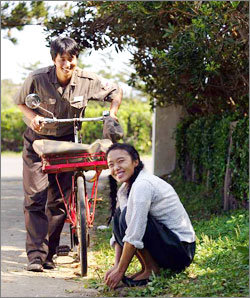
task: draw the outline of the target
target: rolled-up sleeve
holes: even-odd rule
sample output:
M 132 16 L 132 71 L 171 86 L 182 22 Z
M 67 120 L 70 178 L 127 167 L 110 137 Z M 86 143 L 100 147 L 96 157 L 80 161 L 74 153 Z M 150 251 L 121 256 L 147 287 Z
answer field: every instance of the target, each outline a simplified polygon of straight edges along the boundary
M 107 101 L 112 101 L 116 96 L 120 94 L 122 89 L 121 88 L 118 84 L 109 80 L 99 77 L 101 85 L 101 90 L 110 91 L 108 95 L 104 100 Z
M 124 238 L 123 237 L 123 242 L 127 242 L 139 249 L 143 249 L 144 245 L 142 241 L 146 229 L 148 216 L 152 200 L 152 187 L 148 181 L 143 180 L 138 183 L 132 186 L 128 200 L 126 218 L 127 227 Z

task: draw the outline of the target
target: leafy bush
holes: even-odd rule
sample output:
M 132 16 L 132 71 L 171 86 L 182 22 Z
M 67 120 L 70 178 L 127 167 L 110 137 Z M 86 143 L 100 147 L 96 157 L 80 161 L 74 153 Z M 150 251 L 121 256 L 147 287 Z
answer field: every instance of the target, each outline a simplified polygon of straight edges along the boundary
M 148 104 L 137 100 L 131 100 L 127 101 L 125 99 L 122 103 L 118 112 L 118 118 L 121 125 L 124 131 L 124 136 L 123 141 L 131 144 L 135 146 L 140 153 L 146 154 L 150 152 L 152 144 L 151 140 L 152 136 L 152 113 Z M 82 130 L 83 138 L 83 142 L 90 143 L 96 139 L 102 137 L 102 123 L 93 123 L 83 123 Z M 85 117 L 96 117 L 97 115 L 101 115 L 103 110 L 105 110 L 104 105 L 100 105 L 100 103 L 92 102 L 87 106 Z M 108 110 L 108 106 L 106 109 Z
M 124 100 L 119 110 L 118 115 L 119 121 L 124 130 L 124 137 L 123 141 L 133 144 L 137 148 L 140 153 L 146 154 L 150 152 L 152 144 L 151 142 L 152 128 L 152 113 L 148 104 L 135 100 L 128 101 Z M 26 126 L 22 119 L 22 114 L 16 106 L 15 107 L 2 111 L 2 150 L 22 151 L 22 135 Z M 94 142 L 97 138 L 102 138 L 102 122 L 85 122 L 82 126 L 82 131 L 83 143 L 89 143 Z M 94 102 L 90 102 L 88 108 L 87 106 L 85 117 L 96 117 L 102 115 L 102 111 L 110 108 L 104 104 Z
M 176 132 L 177 164 L 178 169 L 182 174 L 184 180 L 200 183 L 207 186 L 207 191 L 211 191 L 218 194 L 222 194 L 226 169 L 229 143 L 229 135 L 230 123 L 238 119 L 236 114 L 232 115 L 226 115 L 222 117 L 215 115 L 199 118 L 189 117 L 183 120 L 178 126 Z M 248 196 L 248 132 L 248 117 L 245 117 L 241 120 L 239 120 L 233 134 L 233 146 L 230 158 L 230 166 L 232 170 L 232 183 L 231 188 L 233 196 L 240 201 L 246 200 Z
M 249 166 L 249 120 L 247 116 L 237 122 L 237 125 L 233 133 L 232 138 L 233 142 L 232 145 L 232 149 L 230 161 L 230 167 L 232 170 L 232 181 L 230 189 L 233 195 L 243 201 L 249 200 L 249 170 L 248 172 Z
M 22 113 L 18 108 L 14 107 L 10 108 L 2 111 L 1 116 L 1 147 L 2 151 L 7 150 L 16 151 L 20 151 L 22 150 L 23 142 L 23 133 L 26 127 L 26 126 L 22 119 Z

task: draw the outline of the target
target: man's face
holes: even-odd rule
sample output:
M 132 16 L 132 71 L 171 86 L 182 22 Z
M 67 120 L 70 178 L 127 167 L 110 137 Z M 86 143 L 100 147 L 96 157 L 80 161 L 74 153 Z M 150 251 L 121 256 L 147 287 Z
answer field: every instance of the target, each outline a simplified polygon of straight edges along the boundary
M 71 78 L 74 70 L 76 68 L 77 64 L 77 58 L 75 55 L 73 56 L 68 55 L 70 54 L 64 53 L 62 55 L 58 53 L 54 61 L 56 68 L 57 77 L 62 80 L 63 79 L 67 80 Z

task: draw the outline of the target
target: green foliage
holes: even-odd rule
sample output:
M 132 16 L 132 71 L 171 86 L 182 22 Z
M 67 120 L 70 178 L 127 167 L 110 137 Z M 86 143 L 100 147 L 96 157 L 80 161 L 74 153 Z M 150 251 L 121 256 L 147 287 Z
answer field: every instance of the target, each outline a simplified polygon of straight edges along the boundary
M 28 25 L 32 23 L 32 21 L 36 20 L 41 23 L 45 21 L 48 15 L 48 11 L 45 5 L 44 1 L 1 1 L 1 29 L 8 29 L 6 37 L 14 43 L 17 43 L 17 39 L 11 35 L 11 29 L 14 28 L 18 30 L 23 30 L 24 26 Z
M 100 49 L 114 45 L 119 52 L 127 48 L 134 54 L 131 62 L 137 71 L 131 75 L 130 84 L 141 88 L 151 96 L 151 104 L 156 98 L 158 105 L 180 104 L 186 107 L 190 114 L 201 114 L 222 113 L 226 111 L 238 111 L 242 114 L 248 111 L 248 15 L 249 1 L 236 2 L 232 1 L 207 1 L 202 2 L 192 1 L 105 1 L 101 2 L 91 1 L 78 1 L 72 14 L 67 17 L 53 17 L 47 24 L 48 40 L 55 36 L 65 32 L 75 39 L 83 48 L 89 48 Z M 145 83 L 138 82 L 138 78 Z
M 194 260 L 192 264 L 182 272 L 177 274 L 167 270 L 162 270 L 158 276 L 152 275 L 147 286 L 143 287 L 129 288 L 110 290 L 104 283 L 104 274 L 112 267 L 114 260 L 114 251 L 109 245 L 109 240 L 111 236 L 111 228 L 104 230 L 97 230 L 92 243 L 92 247 L 97 265 L 93 277 L 89 282 L 89 287 L 97 289 L 102 297 L 157 297 L 161 296 L 170 297 L 247 297 L 249 294 L 248 282 L 249 258 L 249 215 L 247 210 L 239 210 L 218 215 L 212 215 L 209 209 L 206 217 L 199 211 L 206 203 L 206 198 L 200 196 L 197 201 L 197 192 L 193 185 L 187 188 L 183 187 L 183 183 L 180 180 L 175 186 L 188 214 L 192 214 L 192 221 L 196 234 L 196 252 Z M 137 272 L 141 269 L 138 262 L 135 257 L 127 270 L 126 275 Z M 99 218 L 99 210 L 103 213 L 107 212 L 107 203 L 103 201 L 97 211 L 97 221 Z M 194 210 L 194 206 L 197 206 L 197 214 Z M 216 209 L 219 211 L 218 204 Z
M 129 83 L 133 86 L 139 88 L 151 96 L 151 104 L 167 105 L 178 104 L 185 106 L 190 114 L 218 114 L 227 111 L 237 111 L 242 115 L 248 111 L 248 59 L 248 26 L 249 1 L 143 1 L 79 1 L 58 9 L 50 15 L 50 8 L 46 6 L 46 1 L 1 1 L 1 29 L 9 29 L 7 36 L 14 41 L 9 30 L 14 27 L 19 30 L 36 20 L 41 24 L 46 26 L 48 43 L 53 37 L 63 34 L 69 35 L 77 41 L 82 49 L 88 48 L 101 49 L 114 45 L 118 52 L 127 49 L 134 55 L 131 61 L 135 68 L 135 72 L 130 75 Z
M 167 182 L 173 185 L 190 217 L 196 234 L 196 251 L 193 263 L 181 273 L 176 274 L 167 270 L 162 270 L 158 276 L 152 275 L 147 286 L 143 287 L 129 288 L 118 288 L 115 290 L 111 290 L 104 284 L 104 274 L 114 265 L 114 249 L 110 248 L 109 241 L 111 234 L 111 227 L 105 230 L 96 230 L 92 238 L 91 253 L 97 264 L 90 268 L 91 278 L 87 283 L 86 287 L 97 289 L 100 297 L 215 297 L 249 297 L 249 215 L 248 210 L 242 210 L 223 212 L 215 198 L 204 196 L 203 190 L 201 185 L 190 183 L 185 183 L 179 178 L 177 179 L 172 175 L 166 178 Z M 96 214 L 96 226 L 104 223 L 108 213 L 108 201 L 104 199 L 103 201 L 98 202 Z M 129 265 L 126 275 L 133 274 L 140 271 L 140 266 L 136 256 Z M 103 196 L 106 198 L 107 194 L 104 189 Z M 106 190 L 108 193 L 108 186 Z
M 26 126 L 22 119 L 22 113 L 18 108 L 14 107 L 1 111 L 1 150 L 3 151 L 7 150 L 16 151 L 20 151 L 22 150 L 23 142 L 23 133 L 26 127 Z
M 140 153 L 150 153 L 152 144 L 151 142 L 152 128 L 152 113 L 148 104 L 135 100 L 124 100 L 119 110 L 118 115 L 119 121 L 124 131 L 124 137 L 123 141 L 135 145 Z M 2 111 L 2 150 L 12 150 L 17 151 L 22 149 L 22 134 L 26 127 L 22 119 L 22 113 L 15 107 L 13 107 Z M 91 143 L 98 139 L 102 138 L 103 123 L 99 122 L 84 122 L 82 128 L 83 143 Z M 102 115 L 102 113 L 105 109 L 109 110 L 109 107 L 104 104 L 94 102 L 90 102 L 88 108 L 87 106 L 85 117 L 97 117 Z
M 9 108 L 14 106 L 14 103 L 13 98 L 16 93 L 20 87 L 20 85 L 14 84 L 11 80 L 7 79 L 5 79 L 1 81 L 1 109 L 2 111 Z
M 123 141 L 134 145 L 140 153 L 149 153 L 151 149 L 152 144 L 151 140 L 152 134 L 152 113 L 149 104 L 136 100 L 123 100 L 118 112 L 118 116 L 119 122 L 122 127 L 124 131 L 124 136 Z M 97 139 L 102 137 L 102 123 L 94 123 L 83 123 L 82 131 L 83 137 L 83 142 L 90 143 Z M 86 109 L 85 117 L 96 117 L 96 115 L 101 115 L 103 110 L 110 108 L 101 105 L 95 102 L 91 102 Z
M 249 201 L 249 119 L 250 118 L 246 117 L 238 121 L 232 136 L 233 143 L 232 144 L 232 149 L 230 161 L 230 167 L 232 171 L 232 181 L 230 189 L 233 195 L 243 201 Z
M 176 132 L 177 163 L 178 169 L 182 174 L 182 176 L 185 180 L 200 183 L 206 186 L 207 191 L 216 193 L 221 196 L 223 188 L 227 162 L 229 143 L 229 131 L 230 123 L 238 118 L 238 114 L 234 114 L 223 117 L 214 115 L 200 118 L 190 117 L 185 119 L 179 123 Z M 244 117 L 243 119 L 238 121 L 233 136 L 233 147 L 230 158 L 232 173 L 232 179 L 231 192 L 238 201 L 246 201 L 248 197 L 248 137 L 248 117 Z

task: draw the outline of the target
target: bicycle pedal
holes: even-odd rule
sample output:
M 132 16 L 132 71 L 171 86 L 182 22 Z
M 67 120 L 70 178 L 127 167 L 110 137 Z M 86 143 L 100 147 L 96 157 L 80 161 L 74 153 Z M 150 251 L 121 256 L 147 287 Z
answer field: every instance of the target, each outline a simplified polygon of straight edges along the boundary
M 62 246 L 58 246 L 56 249 L 56 252 L 57 256 L 68 256 L 68 255 L 70 251 L 70 247 L 67 245 L 60 245 Z

